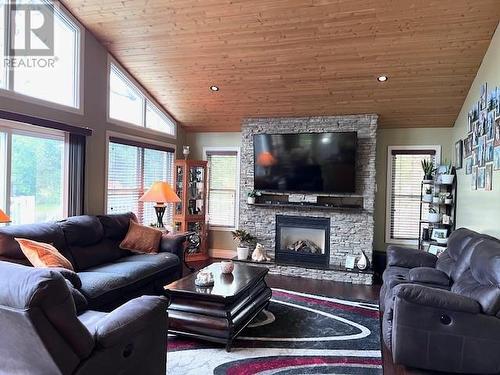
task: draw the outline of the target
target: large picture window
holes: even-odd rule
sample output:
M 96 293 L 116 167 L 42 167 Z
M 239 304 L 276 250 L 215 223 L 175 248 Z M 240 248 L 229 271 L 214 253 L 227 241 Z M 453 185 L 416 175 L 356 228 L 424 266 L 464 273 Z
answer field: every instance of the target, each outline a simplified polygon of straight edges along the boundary
M 109 74 L 109 119 L 118 121 L 119 124 L 128 124 L 142 127 L 174 136 L 176 135 L 176 124 L 165 112 L 150 99 L 145 91 L 139 85 L 135 84 L 127 74 L 114 63 L 110 63 Z
M 236 149 L 227 149 L 205 148 L 205 157 L 208 162 L 209 181 L 208 196 L 208 220 L 209 224 L 212 229 L 234 229 L 237 225 L 239 173 L 239 151 Z
M 66 136 L 63 132 L 37 129 L 23 125 L 10 126 L 0 124 L 0 160 L 3 160 L 0 191 L 0 205 L 4 207 L 9 214 L 13 224 L 23 224 L 59 220 L 67 216 L 67 147 Z
M 439 164 L 439 146 L 399 146 L 401 147 L 392 146 L 388 148 L 387 183 L 386 236 L 386 243 L 396 243 L 412 245 L 417 244 L 420 228 L 420 215 L 421 185 L 424 175 L 421 166 L 421 160 L 429 160 L 436 164 Z M 423 204 L 422 209 L 425 213 L 429 208 L 427 204 Z
M 1 38 L 1 46 L 2 67 L 0 71 L 0 87 L 26 96 L 61 105 L 74 108 L 80 108 L 80 66 L 81 32 L 79 27 L 73 19 L 60 6 L 48 1 L 18 1 L 2 2 L 0 14 Z M 25 22 L 29 4 L 36 4 L 45 6 L 54 14 L 53 21 L 54 30 L 53 34 L 54 54 L 47 56 L 27 56 L 16 51 L 25 44 L 26 26 Z M 34 24 L 43 24 L 44 16 L 39 12 L 29 12 L 30 22 Z M 4 54 L 6 49 L 14 51 L 7 59 Z M 16 4 L 22 4 L 23 8 L 17 10 Z
M 156 217 L 154 209 L 154 203 L 139 202 L 139 199 L 152 184 L 157 181 L 165 181 L 173 185 L 174 150 L 171 148 L 142 144 L 138 142 L 114 137 L 110 137 L 109 144 L 107 194 L 107 210 L 108 214 L 116 213 L 133 212 L 137 215 L 140 222 L 146 225 L 156 222 Z M 164 219 L 166 223 L 172 223 L 173 214 L 171 205 L 168 205 Z

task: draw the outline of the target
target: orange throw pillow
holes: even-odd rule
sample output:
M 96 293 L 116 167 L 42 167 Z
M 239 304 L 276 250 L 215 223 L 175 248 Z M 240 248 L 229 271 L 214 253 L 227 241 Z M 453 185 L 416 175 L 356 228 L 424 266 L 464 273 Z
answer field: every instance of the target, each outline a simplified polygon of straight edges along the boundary
M 138 253 L 156 254 L 158 251 L 162 235 L 162 231 L 157 229 L 141 225 L 132 220 L 130 220 L 129 228 L 126 236 L 119 246 L 122 249 Z
M 22 251 L 27 258 L 34 267 L 59 267 L 68 269 L 74 271 L 72 264 L 51 244 L 39 242 L 27 239 L 15 238 L 15 239 L 19 244 Z

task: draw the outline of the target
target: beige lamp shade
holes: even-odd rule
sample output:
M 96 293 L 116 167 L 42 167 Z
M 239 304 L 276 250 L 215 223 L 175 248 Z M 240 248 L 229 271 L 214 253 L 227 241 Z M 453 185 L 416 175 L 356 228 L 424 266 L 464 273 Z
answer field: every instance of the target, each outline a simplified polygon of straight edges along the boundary
M 9 223 L 11 221 L 9 216 L 7 215 L 0 209 L 0 223 Z
M 173 190 L 171 186 L 166 182 L 160 181 L 156 181 L 151 187 L 138 201 L 145 202 L 168 203 L 180 202 L 180 199 Z

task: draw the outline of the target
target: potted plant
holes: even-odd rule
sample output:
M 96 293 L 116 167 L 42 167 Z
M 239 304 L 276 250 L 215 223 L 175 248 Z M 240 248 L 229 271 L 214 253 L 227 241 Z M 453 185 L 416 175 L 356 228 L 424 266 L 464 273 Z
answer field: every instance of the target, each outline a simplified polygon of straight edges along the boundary
M 248 191 L 247 198 L 247 203 L 250 204 L 255 204 L 256 198 L 257 197 L 261 196 L 261 194 L 259 191 L 253 190 L 249 192 Z
M 443 168 L 443 172 L 441 175 L 441 183 L 444 184 L 448 184 L 448 185 L 452 184 L 454 179 L 454 175 L 452 174 L 453 170 L 453 168 L 451 162 L 447 162 L 445 159 L 445 164 L 441 167 Z
M 238 242 L 237 249 L 237 256 L 239 260 L 244 260 L 248 259 L 250 247 L 256 243 L 257 238 L 246 231 L 241 229 L 236 230 L 231 232 L 234 239 Z
M 429 183 L 433 181 L 433 175 L 435 171 L 434 165 L 432 161 L 425 159 L 421 161 L 422 168 L 424 173 L 424 183 Z
M 432 203 L 433 197 L 432 190 L 429 186 L 427 189 L 426 187 L 425 193 L 422 198 L 422 201 L 426 203 Z
M 431 207 L 430 209 L 429 207 L 428 220 L 431 223 L 436 223 L 440 222 L 440 215 L 435 209 Z

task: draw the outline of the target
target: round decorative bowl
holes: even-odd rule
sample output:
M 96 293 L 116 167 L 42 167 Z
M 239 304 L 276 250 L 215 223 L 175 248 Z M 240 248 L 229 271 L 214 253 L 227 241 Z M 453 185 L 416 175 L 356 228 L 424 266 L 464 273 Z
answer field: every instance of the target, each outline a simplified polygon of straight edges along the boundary
M 233 272 L 234 268 L 234 263 L 230 260 L 226 261 L 222 261 L 220 262 L 221 272 L 224 274 L 229 274 Z

